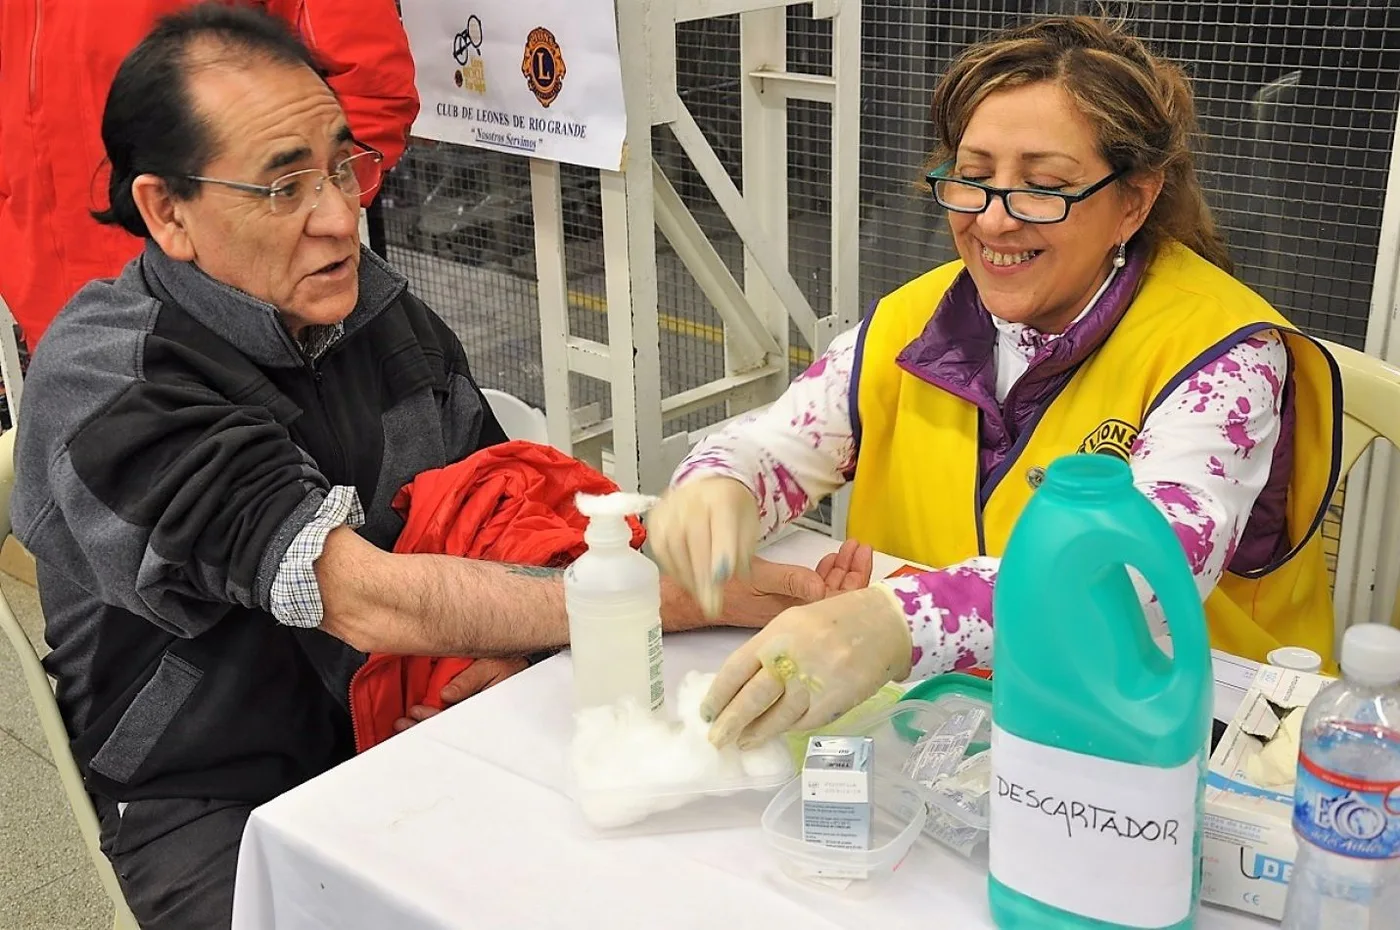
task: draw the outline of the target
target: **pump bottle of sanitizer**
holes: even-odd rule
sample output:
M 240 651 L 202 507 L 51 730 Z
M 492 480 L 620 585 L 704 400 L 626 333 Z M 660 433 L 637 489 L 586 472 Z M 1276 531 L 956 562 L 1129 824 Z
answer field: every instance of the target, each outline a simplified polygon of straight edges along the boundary
M 657 711 L 665 703 L 662 672 L 662 629 L 660 617 L 660 573 L 654 562 L 630 546 L 632 531 L 626 517 L 647 511 L 657 499 L 637 494 L 617 493 L 600 496 L 579 494 L 575 501 L 581 513 L 590 519 L 584 538 L 589 549 L 565 572 L 564 587 L 575 688 L 576 710 L 631 699 L 640 707 Z

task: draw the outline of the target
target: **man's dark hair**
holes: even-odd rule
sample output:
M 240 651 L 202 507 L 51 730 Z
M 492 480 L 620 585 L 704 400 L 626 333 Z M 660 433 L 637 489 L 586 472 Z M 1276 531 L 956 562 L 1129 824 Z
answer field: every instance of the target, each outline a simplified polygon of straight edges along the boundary
M 243 67 L 250 63 L 308 67 L 324 79 L 324 73 L 306 46 L 280 20 L 257 10 L 208 1 L 160 19 L 156 26 L 121 63 L 108 95 L 100 129 L 110 169 L 108 209 L 92 213 L 99 222 L 124 228 L 138 237 L 151 236 L 132 197 L 132 182 L 143 173 L 161 177 L 173 197 L 187 200 L 198 194 L 198 184 L 185 176 L 198 173 L 213 156 L 214 134 L 204 118 L 196 112 L 189 84 L 192 73 L 213 66 Z

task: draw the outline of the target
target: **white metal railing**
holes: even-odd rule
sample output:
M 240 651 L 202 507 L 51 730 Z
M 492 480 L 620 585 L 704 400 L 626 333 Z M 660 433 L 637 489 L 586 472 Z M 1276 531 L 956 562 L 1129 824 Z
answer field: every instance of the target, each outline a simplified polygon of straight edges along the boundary
M 811 15 L 833 20 L 833 67 L 830 76 L 788 71 L 786 21 L 788 0 L 617 0 L 618 34 L 628 123 L 622 170 L 600 172 L 608 323 L 608 344 L 576 337 L 569 332 L 559 167 L 538 161 L 531 168 L 546 407 L 552 444 L 598 464 L 609 446 L 614 477 L 622 487 L 658 492 L 699 433 L 667 432 L 667 421 L 722 402 L 731 416 L 773 401 L 788 384 L 789 320 L 816 353 L 858 319 L 861 0 L 817 0 Z M 787 103 L 791 100 L 815 101 L 831 107 L 832 191 L 830 313 L 820 317 L 789 272 Z M 735 184 L 677 91 L 675 69 L 676 23 L 733 13 L 740 16 L 742 188 Z M 662 396 L 659 346 L 656 233 L 659 229 L 724 323 L 725 369 L 724 376 L 672 396 Z M 745 246 L 743 281 L 737 281 L 652 155 L 652 127 L 667 126 Z M 569 381 L 571 371 L 610 382 L 613 416 L 590 423 L 574 423 Z

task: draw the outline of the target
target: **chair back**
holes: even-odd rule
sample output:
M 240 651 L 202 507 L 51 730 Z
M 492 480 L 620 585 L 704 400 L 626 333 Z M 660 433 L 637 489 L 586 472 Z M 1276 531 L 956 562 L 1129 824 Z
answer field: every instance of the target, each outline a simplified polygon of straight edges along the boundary
M 1343 384 L 1343 404 L 1341 472 L 1344 476 L 1353 468 L 1364 451 L 1377 439 L 1384 439 L 1400 449 L 1400 369 L 1372 356 L 1339 344 L 1322 343 L 1337 361 Z M 1400 626 L 1400 598 L 1392 608 L 1392 624 Z M 1348 620 L 1340 616 L 1337 620 L 1339 637 Z
M 38 654 L 7 600 L 0 590 L 0 625 L 18 657 L 20 666 L 61 783 L 84 843 L 97 870 L 99 880 L 114 906 L 114 930 L 140 930 L 128 907 L 112 866 L 101 850 L 98 818 L 71 751 L 68 734 L 60 713 L 51 684 Z M 0 543 L 11 532 L 9 499 L 14 483 L 13 453 L 15 429 L 0 434 Z
M 549 442 L 546 418 L 543 412 L 531 406 L 519 398 L 506 392 L 488 388 L 483 390 L 493 412 L 509 439 L 516 440 L 525 440 L 548 446 Z

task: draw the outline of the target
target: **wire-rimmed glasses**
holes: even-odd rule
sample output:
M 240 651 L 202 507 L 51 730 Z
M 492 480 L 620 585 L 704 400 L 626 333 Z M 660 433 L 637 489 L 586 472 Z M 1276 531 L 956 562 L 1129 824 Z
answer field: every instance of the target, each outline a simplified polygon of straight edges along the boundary
M 215 184 L 266 197 L 273 215 L 297 214 L 305 206 L 310 194 L 310 209 L 314 210 L 319 204 L 321 195 L 327 181 L 334 185 L 349 201 L 358 202 L 362 196 L 377 189 L 382 179 L 381 165 L 384 155 L 372 149 L 366 149 L 339 162 L 332 173 L 317 169 L 305 169 L 291 172 L 274 180 L 271 184 L 263 185 L 187 174 L 187 180 Z

